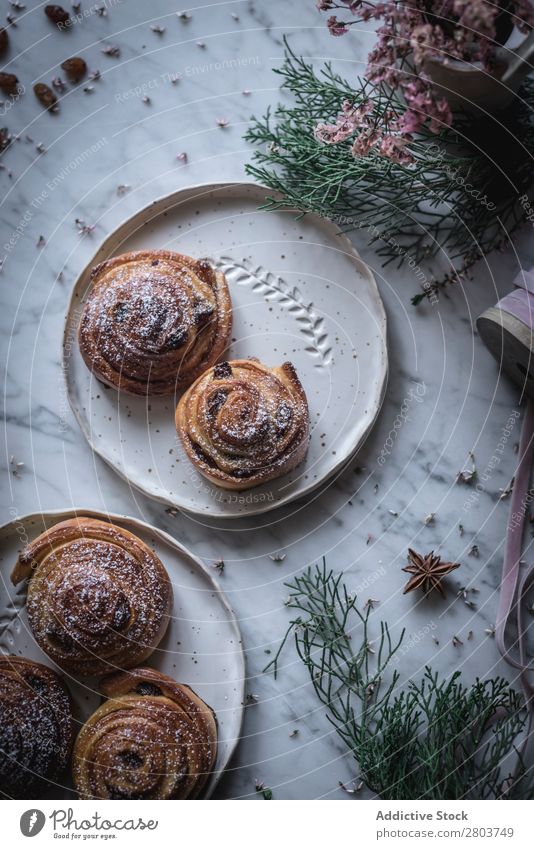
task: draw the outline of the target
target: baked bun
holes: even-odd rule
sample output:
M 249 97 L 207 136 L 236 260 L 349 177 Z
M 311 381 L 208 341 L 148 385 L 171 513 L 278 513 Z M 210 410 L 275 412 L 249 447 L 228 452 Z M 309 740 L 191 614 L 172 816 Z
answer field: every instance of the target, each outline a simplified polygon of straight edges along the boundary
M 0 794 L 14 799 L 39 798 L 47 789 L 48 785 L 59 781 L 69 762 L 73 739 L 72 713 L 70 696 L 64 684 L 56 672 L 44 665 L 23 657 L 0 656 Z
M 73 758 L 74 785 L 83 799 L 187 799 L 199 797 L 215 764 L 217 752 L 217 727 L 214 713 L 190 688 L 153 669 L 136 669 L 129 672 L 108 676 L 100 684 L 107 699 L 88 720 L 82 728 L 76 741 Z
M 85 303 L 79 327 L 79 347 L 86 365 L 99 380 L 128 394 L 141 395 L 168 395 L 187 387 L 207 368 L 217 362 L 229 343 L 232 321 L 230 296 L 224 274 L 212 268 L 208 262 L 165 250 L 146 250 L 122 254 L 98 265 L 91 272 L 91 287 Z
M 167 629 L 172 601 L 172 589 L 168 574 L 156 554 L 143 542 L 132 533 L 108 522 L 81 517 L 56 524 L 23 549 L 12 575 L 13 584 L 28 577 L 27 612 L 30 628 L 39 647 L 61 668 L 80 675 L 96 675 L 137 665 L 152 654 Z
M 272 369 L 251 358 L 218 364 L 205 372 L 182 396 L 176 411 L 176 427 L 188 455 L 198 471 L 215 484 L 225 489 L 244 490 L 281 476 L 293 469 L 303 460 L 307 451 L 309 434 L 309 414 L 306 395 L 291 362 Z

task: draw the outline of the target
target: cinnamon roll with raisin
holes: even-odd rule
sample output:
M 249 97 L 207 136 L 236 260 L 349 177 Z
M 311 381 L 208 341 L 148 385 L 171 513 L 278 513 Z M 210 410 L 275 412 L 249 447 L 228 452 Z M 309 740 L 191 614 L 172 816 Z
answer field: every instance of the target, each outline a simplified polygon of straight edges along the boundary
M 279 367 L 270 369 L 254 359 L 221 363 L 205 372 L 182 396 L 176 411 L 177 430 L 189 457 L 199 471 L 213 483 L 225 489 L 244 490 L 281 476 L 293 469 L 304 459 L 308 447 L 309 429 L 309 414 L 306 395 L 292 364 L 288 362 Z
M 80 675 L 94 675 L 135 666 L 152 654 L 167 629 L 172 601 L 172 589 L 168 574 L 156 554 L 132 533 L 108 522 L 81 517 L 58 523 L 38 537 L 23 550 L 12 575 L 14 585 L 28 577 L 27 612 L 30 628 L 38 645 L 59 667 Z
M 190 688 L 153 669 L 139 669 L 107 676 L 100 684 L 107 699 L 88 720 L 82 728 L 75 743 L 73 758 L 74 785 L 83 799 L 193 799 L 200 795 L 215 764 L 217 752 L 217 730 L 215 714 Z
M 0 656 L 0 794 L 10 798 L 23 799 L 39 798 L 47 789 L 48 785 L 59 781 L 69 762 L 73 739 L 72 713 L 70 696 L 63 682 L 56 672 L 44 665 L 23 657 Z
M 137 395 L 167 395 L 187 387 L 206 369 L 218 360 L 229 343 L 232 320 L 230 297 L 225 277 L 205 260 L 197 260 L 168 250 L 146 250 L 127 253 L 113 258 L 95 267 L 91 273 L 91 287 L 85 303 L 78 331 L 80 351 L 87 366 L 99 380 L 126 393 Z

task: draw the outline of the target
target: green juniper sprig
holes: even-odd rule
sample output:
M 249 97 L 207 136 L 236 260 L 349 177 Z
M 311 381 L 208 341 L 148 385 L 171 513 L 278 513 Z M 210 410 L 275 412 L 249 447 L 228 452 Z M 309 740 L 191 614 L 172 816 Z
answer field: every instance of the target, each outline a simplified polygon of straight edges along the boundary
M 462 685 L 460 671 L 446 679 L 427 666 L 420 682 L 409 682 L 406 688 L 398 692 L 399 672 L 389 670 L 402 644 L 404 630 L 397 641 L 392 640 L 387 623 L 381 621 L 378 639 L 371 641 L 369 621 L 372 605 L 367 604 L 362 611 L 342 580 L 343 574 L 335 575 L 324 563 L 321 567 L 309 568 L 286 585 L 291 590 L 286 606 L 296 612 L 274 657 L 264 671 L 272 669 L 277 676 L 281 653 L 292 634 L 298 656 L 307 668 L 312 685 L 320 701 L 326 706 L 328 718 L 357 761 L 362 779 L 371 791 L 385 799 L 443 799 L 532 798 L 534 794 L 533 770 L 527 770 L 518 756 L 515 744 L 527 723 L 527 714 L 522 697 L 501 677 L 477 681 L 469 687 Z M 503 778 L 502 771 L 510 755 L 519 763 L 514 778 Z
M 341 583 L 342 574 L 335 577 L 332 570 L 328 571 L 324 561 L 322 567 L 310 568 L 302 575 L 286 585 L 291 591 L 285 606 L 301 612 L 291 622 L 277 652 L 264 671 L 272 668 L 276 678 L 278 671 L 278 661 L 289 636 L 293 633 L 297 653 L 308 669 L 313 686 L 321 701 L 328 704 L 333 717 L 340 722 L 339 733 L 343 738 L 347 717 L 353 715 L 349 704 L 350 697 L 355 696 L 366 712 L 372 712 L 391 694 L 397 682 L 398 672 L 393 674 L 391 684 L 378 700 L 383 671 L 401 644 L 404 631 L 396 644 L 392 642 L 387 624 L 381 622 L 381 634 L 377 650 L 372 656 L 368 632 L 368 620 L 372 607 L 368 606 L 362 613 L 357 606 L 357 598 L 349 593 L 345 585 Z M 355 653 L 351 640 L 350 628 L 353 613 L 361 630 L 360 646 Z
M 371 121 L 386 134 L 407 107 L 395 92 L 361 79 L 355 87 L 327 65 L 319 72 L 286 46 L 286 59 L 276 73 L 282 78 L 281 88 L 290 98 L 289 105 L 280 104 L 261 119 L 254 118 L 244 138 L 257 148 L 246 171 L 257 181 L 274 191 L 264 206 L 269 209 L 291 209 L 303 214 L 311 211 L 334 220 L 343 231 L 362 230 L 386 265 L 391 262 L 417 264 L 434 259 L 441 269 L 414 299 L 414 304 L 461 278 L 477 259 L 505 243 L 526 217 L 525 205 L 518 202 L 532 184 L 534 81 L 527 79 L 514 106 L 500 116 L 500 120 L 475 121 L 457 115 L 454 128 L 445 128 L 437 135 L 424 127 L 407 145 L 415 164 L 408 166 L 397 163 L 373 150 L 366 156 L 352 155 L 353 137 L 332 145 L 323 144 L 313 136 L 317 122 L 336 118 L 346 101 L 358 108 L 372 100 Z

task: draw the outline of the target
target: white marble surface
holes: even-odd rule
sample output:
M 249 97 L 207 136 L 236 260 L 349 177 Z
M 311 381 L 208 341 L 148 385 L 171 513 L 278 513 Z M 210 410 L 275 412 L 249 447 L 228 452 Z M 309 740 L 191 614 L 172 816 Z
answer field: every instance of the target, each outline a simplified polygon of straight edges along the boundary
M 192 9 L 192 19 L 185 24 L 167 0 L 109 2 L 107 17 L 92 12 L 68 32 L 57 32 L 34 0 L 27 0 L 12 34 L 7 70 L 14 70 L 29 91 L 0 120 L 22 138 L 2 157 L 0 226 L 2 307 L 0 321 L 5 361 L 2 520 L 41 509 L 84 506 L 139 516 L 172 533 L 206 561 L 222 557 L 226 564 L 222 583 L 240 620 L 247 652 L 249 692 L 259 695 L 258 703 L 247 709 L 242 741 L 232 767 L 219 787 L 220 797 L 253 797 L 256 777 L 272 788 L 275 798 L 349 798 L 337 786 L 358 772 L 329 725 L 291 648 L 287 650 L 279 680 L 261 674 L 269 650 L 276 646 L 288 622 L 283 581 L 324 555 L 335 570 L 345 570 L 350 587 L 373 582 L 361 595 L 381 600 L 374 617 L 387 619 L 394 632 L 407 628 L 407 647 L 400 664 L 403 681 L 429 663 L 446 672 L 462 668 L 468 681 L 481 674 L 510 674 L 484 630 L 494 621 L 508 503 L 498 497 L 513 475 L 519 424 L 507 441 L 499 465 L 483 482 L 483 491 L 466 507 L 473 490 L 454 482 L 473 449 L 480 473 L 486 468 L 518 403 L 518 392 L 498 375 L 497 367 L 472 330 L 475 317 L 508 289 L 520 258 L 528 265 L 530 232 L 519 235 L 514 249 L 487 258 L 464 288 L 455 288 L 435 306 L 411 307 L 409 301 L 418 286 L 409 271 L 384 270 L 360 241 L 361 252 L 377 273 L 389 320 L 390 376 L 386 400 L 376 427 L 360 455 L 334 484 L 308 501 L 255 520 L 224 526 L 166 514 L 164 507 L 139 496 L 93 455 L 66 406 L 60 369 L 60 349 L 65 307 L 76 275 L 111 228 L 152 199 L 181 186 L 213 179 L 240 179 L 251 152 L 241 138 L 251 113 L 259 114 L 278 97 L 277 79 L 270 69 L 281 61 L 284 31 L 296 51 L 319 60 L 334 55 L 343 59 L 346 75 L 356 74 L 365 54 L 361 36 L 332 40 L 312 0 L 205 3 Z M 456 596 L 457 581 L 451 580 L 447 602 L 402 595 L 407 546 L 422 550 L 436 549 L 463 564 L 454 577 L 463 584 L 479 588 L 474 611 Z M 37 79 L 49 81 L 65 58 L 78 53 L 103 74 L 90 94 L 70 87 L 57 116 L 41 112 L 30 89 Z M 377 460 L 392 428 L 396 437 L 382 467 Z M 76 217 L 96 227 L 91 235 L 78 236 Z M 104 43 L 120 45 L 120 59 L 100 53 Z M 280 565 L 268 557 L 279 550 L 287 555 Z M 395 431 L 397 416 L 408 407 L 407 419 Z M 151 97 L 148 105 L 133 89 L 140 86 Z M 116 196 L 119 183 L 132 186 L 124 196 Z M 25 465 L 14 476 L 10 458 Z M 161 36 L 151 30 L 151 23 L 167 27 Z M 479 558 L 467 555 L 474 542 L 479 546 Z M 188 153 L 187 165 L 175 159 L 182 150 Z M 231 122 L 225 130 L 216 125 L 222 116 Z M 183 75 L 175 86 L 168 82 L 170 74 Z M 463 645 L 453 648 L 452 635 L 462 637 Z M 2 19 L 12 9 L 1 0 Z M 423 524 L 428 513 L 435 513 L 434 524 Z M 35 247 L 41 234 L 47 245 Z M 38 156 L 38 142 L 48 151 Z

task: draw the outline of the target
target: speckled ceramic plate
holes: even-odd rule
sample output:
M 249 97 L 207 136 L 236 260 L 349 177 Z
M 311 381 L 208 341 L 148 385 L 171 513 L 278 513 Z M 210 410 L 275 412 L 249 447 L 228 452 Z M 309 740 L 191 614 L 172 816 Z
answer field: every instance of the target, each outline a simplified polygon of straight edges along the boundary
M 361 445 L 377 416 L 383 397 L 387 375 L 386 316 L 373 275 L 335 225 L 311 214 L 297 221 L 293 211 L 268 212 L 260 209 L 268 190 L 250 183 L 204 185 L 185 189 L 157 201 L 125 222 L 107 238 L 75 285 L 67 317 L 64 341 L 64 366 L 70 403 L 83 431 L 94 450 L 121 475 L 147 495 L 181 509 L 206 516 L 227 517 L 262 513 L 307 494 L 340 469 Z M 119 253 L 144 248 L 163 248 L 210 259 L 226 272 L 232 298 L 234 322 L 228 359 L 256 356 L 268 367 L 290 360 L 296 368 L 308 397 L 312 426 L 310 446 L 305 462 L 284 477 L 243 493 L 229 492 L 212 485 L 195 470 L 178 441 L 174 426 L 175 398 L 133 398 L 104 387 L 93 377 L 81 358 L 75 337 L 92 265 Z
M 25 608 L 26 588 L 23 584 L 14 589 L 10 580 L 10 574 L 20 551 L 27 543 L 55 523 L 78 516 L 88 516 L 111 521 L 135 533 L 158 554 L 170 575 L 174 590 L 174 603 L 171 622 L 164 638 L 155 652 L 145 663 L 183 683 L 189 684 L 214 710 L 217 716 L 219 739 L 217 763 L 204 796 L 211 795 L 237 744 L 240 734 L 244 708 L 244 656 L 239 628 L 235 616 L 213 576 L 204 565 L 169 535 L 137 519 L 79 508 L 75 510 L 49 511 L 18 518 L 0 528 L 0 653 L 22 655 L 55 667 L 36 644 L 29 629 Z M 76 721 L 84 722 L 100 703 L 100 697 L 92 691 L 97 679 L 77 679 L 63 674 L 74 700 Z M 57 791 L 69 795 L 69 787 Z

